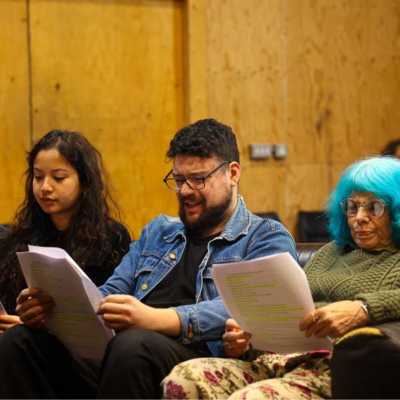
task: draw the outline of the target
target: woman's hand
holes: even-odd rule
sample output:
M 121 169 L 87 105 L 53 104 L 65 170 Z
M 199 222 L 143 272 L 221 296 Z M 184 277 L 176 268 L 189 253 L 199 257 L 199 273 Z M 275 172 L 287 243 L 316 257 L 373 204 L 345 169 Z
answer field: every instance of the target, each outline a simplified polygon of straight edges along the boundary
M 27 325 L 34 328 L 43 327 L 43 323 L 47 318 L 54 306 L 54 302 L 51 296 L 42 290 L 35 288 L 27 288 L 20 293 L 17 299 L 17 305 L 16 310 L 22 322 Z
M 350 301 L 346 300 L 332 303 L 326 306 L 316 309 L 305 316 L 304 319 L 299 323 L 300 330 L 305 331 L 306 337 L 315 336 L 320 338 L 328 336 L 334 338 L 340 337 L 349 331 L 358 327 L 367 325 L 368 321 L 368 316 L 364 309 L 362 302 L 357 300 L 355 301 Z
M 21 320 L 20 320 L 19 316 L 15 315 L 4 314 L 0 314 L 0 334 L 2 334 L 8 329 L 16 325 L 21 324 Z
M 234 319 L 227 319 L 225 326 L 225 332 L 222 338 L 223 338 L 224 349 L 225 353 L 228 357 L 237 358 L 244 354 L 249 348 L 250 342 L 251 334 L 242 330 L 238 324 Z

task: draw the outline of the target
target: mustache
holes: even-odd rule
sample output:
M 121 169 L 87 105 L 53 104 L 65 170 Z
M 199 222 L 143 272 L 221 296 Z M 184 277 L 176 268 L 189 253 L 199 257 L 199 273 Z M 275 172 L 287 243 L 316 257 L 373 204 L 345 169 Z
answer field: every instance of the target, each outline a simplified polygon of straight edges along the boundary
M 191 194 L 187 196 L 183 196 L 180 194 L 178 194 L 178 200 L 180 205 L 183 206 L 184 206 L 185 202 L 189 202 L 198 203 L 204 204 L 205 200 L 202 198 L 198 199 L 195 194 Z

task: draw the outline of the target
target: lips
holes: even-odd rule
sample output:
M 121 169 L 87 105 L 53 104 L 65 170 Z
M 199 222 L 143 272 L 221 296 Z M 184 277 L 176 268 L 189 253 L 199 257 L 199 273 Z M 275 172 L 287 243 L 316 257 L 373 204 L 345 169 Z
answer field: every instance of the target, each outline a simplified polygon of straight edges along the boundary
M 355 231 L 354 234 L 358 237 L 368 237 L 373 232 L 369 231 Z
M 201 205 L 202 204 L 198 202 L 196 203 L 192 203 L 184 202 L 184 206 L 187 211 L 192 212 L 196 211 Z
M 54 199 L 46 198 L 42 198 L 41 197 L 40 202 L 47 205 L 53 204 L 57 201 Z

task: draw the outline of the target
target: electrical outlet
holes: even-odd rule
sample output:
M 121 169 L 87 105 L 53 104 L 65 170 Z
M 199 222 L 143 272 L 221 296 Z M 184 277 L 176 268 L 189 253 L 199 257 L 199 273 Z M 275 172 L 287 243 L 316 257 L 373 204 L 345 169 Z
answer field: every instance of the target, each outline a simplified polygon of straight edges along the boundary
M 270 144 L 261 143 L 258 143 L 254 144 L 250 144 L 250 159 L 255 160 L 265 160 L 270 158 L 272 154 L 272 145 Z
M 288 155 L 288 148 L 286 144 L 275 144 L 273 147 L 273 154 L 275 159 L 280 160 L 286 159 Z

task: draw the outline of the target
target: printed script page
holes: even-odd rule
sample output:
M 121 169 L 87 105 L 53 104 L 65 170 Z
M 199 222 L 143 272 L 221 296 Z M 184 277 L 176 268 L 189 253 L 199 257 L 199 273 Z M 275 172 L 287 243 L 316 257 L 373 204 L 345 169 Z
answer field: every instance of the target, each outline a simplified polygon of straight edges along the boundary
M 306 338 L 303 332 L 299 330 L 299 322 L 306 314 L 314 309 L 313 301 L 305 273 L 289 253 L 283 253 L 237 263 L 217 264 L 213 266 L 213 276 L 220 294 L 228 311 L 244 330 L 252 334 L 252 346 L 260 350 L 284 353 L 298 352 L 332 348 L 329 339 Z
M 57 248 L 49 248 L 34 246 L 29 246 L 30 251 L 17 253 L 18 258 L 25 278 L 29 287 L 35 287 L 43 289 L 51 295 L 55 302 L 55 306 L 46 324 L 47 328 L 53 333 L 72 351 L 85 358 L 101 360 L 108 342 L 114 333 L 104 325 L 103 321 L 96 313 L 98 305 L 102 298 L 101 293 L 95 285 L 64 250 Z

